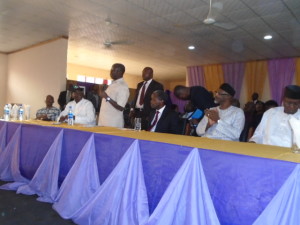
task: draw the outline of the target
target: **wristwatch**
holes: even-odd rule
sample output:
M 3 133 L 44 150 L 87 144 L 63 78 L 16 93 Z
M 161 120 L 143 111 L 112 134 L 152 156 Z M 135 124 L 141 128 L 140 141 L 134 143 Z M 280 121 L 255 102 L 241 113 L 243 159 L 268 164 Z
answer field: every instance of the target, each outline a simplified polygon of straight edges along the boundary
M 106 97 L 106 102 L 108 102 L 112 99 L 109 97 L 110 96 Z

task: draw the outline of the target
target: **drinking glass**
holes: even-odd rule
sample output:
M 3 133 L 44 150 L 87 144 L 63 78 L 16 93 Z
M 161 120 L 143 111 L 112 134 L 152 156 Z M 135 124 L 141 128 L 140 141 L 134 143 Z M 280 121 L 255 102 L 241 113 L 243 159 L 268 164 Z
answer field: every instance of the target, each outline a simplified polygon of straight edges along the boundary
M 134 128 L 136 131 L 140 131 L 141 129 L 141 118 L 135 118 L 134 123 Z

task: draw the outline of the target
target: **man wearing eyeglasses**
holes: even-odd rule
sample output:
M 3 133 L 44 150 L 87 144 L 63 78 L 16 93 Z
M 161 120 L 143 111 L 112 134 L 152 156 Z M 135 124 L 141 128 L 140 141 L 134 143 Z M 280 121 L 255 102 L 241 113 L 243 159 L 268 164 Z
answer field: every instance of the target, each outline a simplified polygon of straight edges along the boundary
M 262 119 L 260 123 L 256 129 L 254 134 L 249 141 L 261 144 L 273 145 L 285 147 L 292 147 L 292 129 L 289 120 L 293 117 L 300 121 L 300 86 L 294 85 L 289 85 L 285 87 L 283 101 L 283 106 L 272 108 L 265 112 Z
M 235 91 L 228 83 L 223 83 L 219 88 L 215 95 L 215 102 L 219 104 L 219 106 L 205 110 L 205 115 L 198 125 L 196 131 L 199 136 L 206 137 L 214 139 L 228 140 L 235 141 L 239 141 L 239 138 L 244 126 L 245 119 L 243 111 L 239 108 L 232 106 L 232 101 Z

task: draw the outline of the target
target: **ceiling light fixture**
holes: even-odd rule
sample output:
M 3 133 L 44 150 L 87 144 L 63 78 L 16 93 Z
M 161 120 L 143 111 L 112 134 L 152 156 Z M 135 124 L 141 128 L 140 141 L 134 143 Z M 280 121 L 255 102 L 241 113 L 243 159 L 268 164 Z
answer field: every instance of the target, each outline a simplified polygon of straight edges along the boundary
M 265 35 L 264 38 L 265 40 L 269 40 L 272 39 L 272 35 Z
M 194 50 L 195 48 L 195 46 L 191 45 L 189 46 L 188 47 L 189 50 Z

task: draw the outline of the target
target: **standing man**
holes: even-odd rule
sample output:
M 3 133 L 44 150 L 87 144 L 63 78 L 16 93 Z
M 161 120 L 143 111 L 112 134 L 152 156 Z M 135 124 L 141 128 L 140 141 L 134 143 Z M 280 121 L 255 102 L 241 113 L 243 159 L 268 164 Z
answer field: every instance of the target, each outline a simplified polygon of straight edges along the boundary
M 54 107 L 53 108 L 54 99 L 52 95 L 47 95 L 45 102 L 46 103 L 46 107 L 38 110 L 36 114 L 36 119 L 40 120 L 49 121 L 56 121 L 56 120 L 60 114 L 60 110 L 58 108 Z
M 82 88 L 77 87 L 74 92 L 74 100 L 68 103 L 65 108 L 64 111 L 61 112 L 60 116 L 59 121 L 62 122 L 68 119 L 68 114 L 70 106 L 71 107 L 73 112 L 74 118 L 74 123 L 82 124 L 87 125 L 95 125 L 95 112 L 93 104 L 90 101 L 83 98 L 84 94 Z
M 205 115 L 198 125 L 196 131 L 199 136 L 208 137 L 208 138 L 225 140 L 238 141 L 244 126 L 245 119 L 243 110 L 232 105 L 232 101 L 235 91 L 229 84 L 225 83 L 220 86 L 218 91 L 216 93 L 215 100 L 220 106 L 205 110 Z
M 179 122 L 179 117 L 177 113 L 166 106 L 166 104 L 168 97 L 166 93 L 162 90 L 157 90 L 152 93 L 151 98 L 151 107 L 156 110 L 150 113 L 150 118 L 147 130 L 153 132 L 169 133 L 176 134 L 180 134 L 181 128 Z
M 204 87 L 200 86 L 187 87 L 180 85 L 179 85 L 174 88 L 174 95 L 178 98 L 184 100 L 190 100 L 193 106 L 203 111 L 206 109 L 213 107 L 216 105 L 214 102 L 213 96 L 207 91 Z
M 98 125 L 101 126 L 117 127 L 122 128 L 124 127 L 124 123 L 123 112 L 125 106 L 128 100 L 129 94 L 129 90 L 128 86 L 124 80 L 123 76 L 125 72 L 125 66 L 122 64 L 116 63 L 118 64 L 113 64 L 110 73 L 110 75 L 113 80 L 112 84 L 108 86 L 107 90 L 100 89 L 99 94 L 101 98 L 102 96 L 102 101 L 100 111 Z
M 130 117 L 132 118 L 137 117 L 142 119 L 142 129 L 145 129 L 148 123 L 149 115 L 151 110 L 151 103 L 150 105 L 151 97 L 152 93 L 157 90 L 163 90 L 163 85 L 153 79 L 153 69 L 150 67 L 145 67 L 143 70 L 142 74 L 143 82 L 138 83 L 134 100 L 131 105 L 130 113 Z
M 73 91 L 74 93 L 74 88 L 72 84 L 69 84 L 68 87 L 69 88 L 65 91 L 60 92 L 58 100 L 58 104 L 60 105 L 60 109 L 62 112 L 65 108 L 66 104 L 73 100 L 72 95 Z
M 262 119 L 260 123 L 256 129 L 253 136 L 249 141 L 261 144 L 281 146 L 282 147 L 292 147 L 292 129 L 288 121 L 293 117 L 300 120 L 300 86 L 294 85 L 290 85 L 285 88 L 283 100 L 283 106 L 272 108 L 265 112 Z

